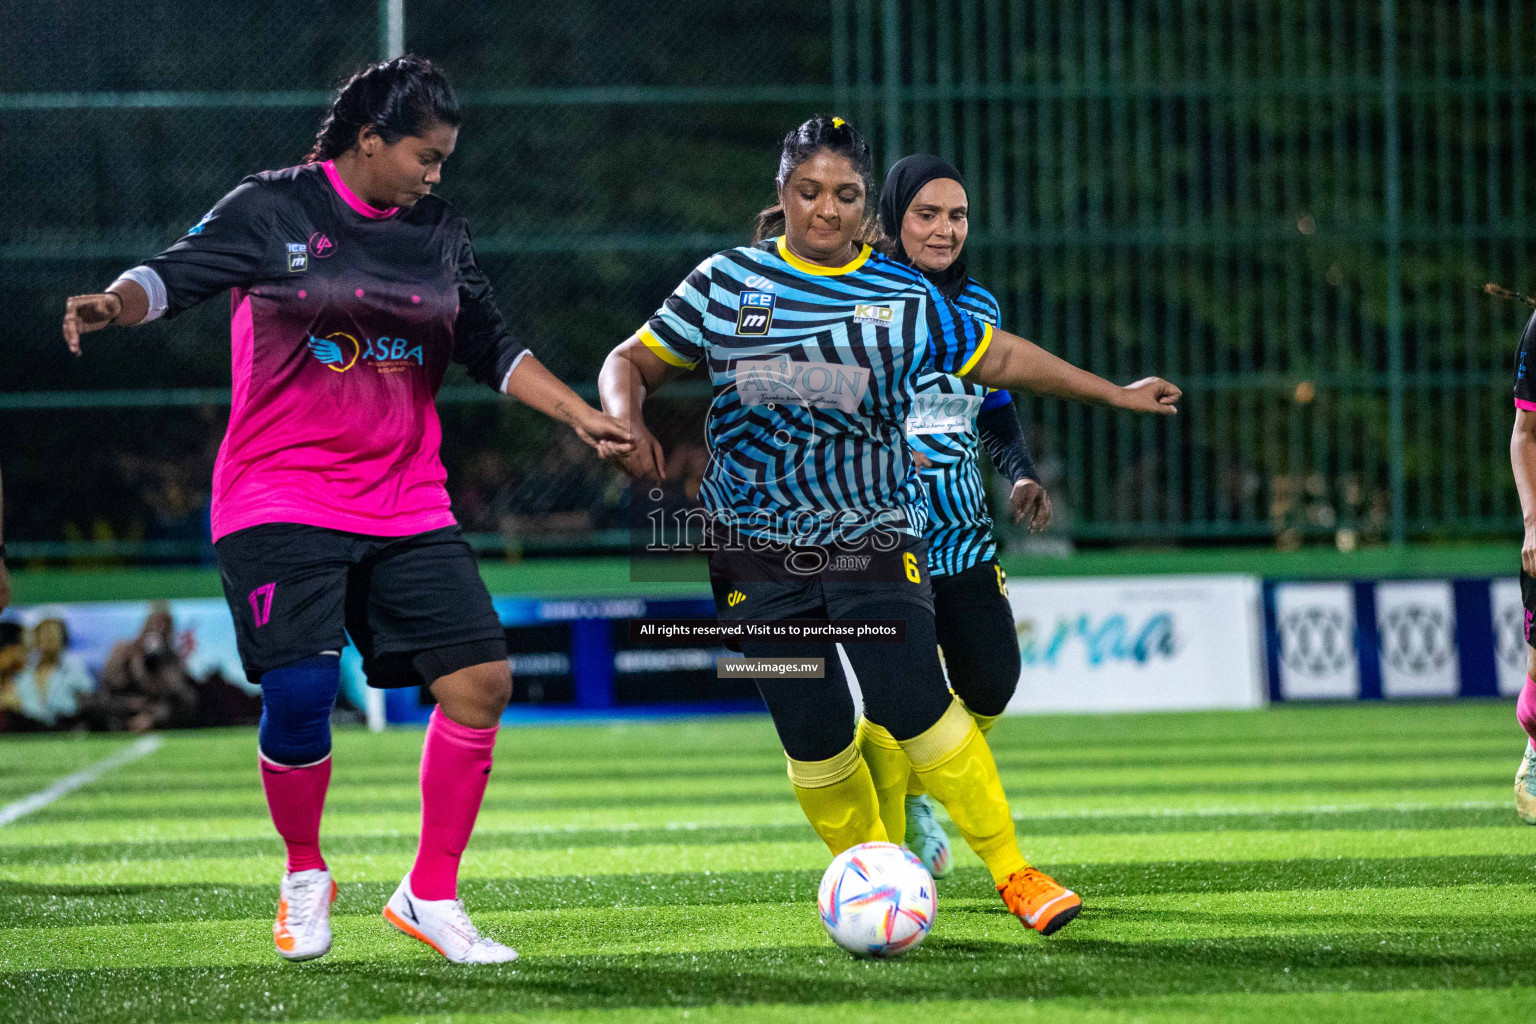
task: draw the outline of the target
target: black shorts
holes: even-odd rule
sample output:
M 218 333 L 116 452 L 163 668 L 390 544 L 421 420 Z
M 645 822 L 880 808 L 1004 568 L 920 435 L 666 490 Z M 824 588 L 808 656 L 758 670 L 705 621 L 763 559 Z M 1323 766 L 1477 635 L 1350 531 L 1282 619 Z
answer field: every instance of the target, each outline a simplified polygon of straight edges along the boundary
M 472 553 L 456 526 L 400 537 L 378 537 L 297 524 L 275 523 L 248 528 L 220 538 L 215 547 L 224 591 L 232 613 L 243 667 L 254 684 L 264 672 L 330 650 L 342 650 L 349 635 L 361 654 L 369 685 L 383 688 L 430 684 L 412 662 L 420 652 L 479 643 L 481 661 L 498 651 L 505 658 L 505 635 Z
M 1021 667 L 1021 657 L 1012 609 L 1007 596 L 1005 574 L 996 560 L 989 560 L 961 572 L 933 579 L 937 640 L 943 652 L 951 688 L 974 712 L 985 715 L 1001 714 L 1017 688 Z
M 873 602 L 904 601 L 933 612 L 933 591 L 927 564 L 927 543 L 924 539 L 904 536 L 893 551 L 880 551 L 872 544 L 861 546 L 778 546 L 765 551 L 715 550 L 709 557 L 710 579 L 719 618 L 723 621 L 743 620 L 814 619 L 836 620 L 856 617 L 859 607 Z
M 1532 636 L 1533 618 L 1536 618 L 1536 581 L 1521 569 L 1519 579 L 1524 613 L 1522 633 L 1528 646 L 1536 647 L 1536 642 Z

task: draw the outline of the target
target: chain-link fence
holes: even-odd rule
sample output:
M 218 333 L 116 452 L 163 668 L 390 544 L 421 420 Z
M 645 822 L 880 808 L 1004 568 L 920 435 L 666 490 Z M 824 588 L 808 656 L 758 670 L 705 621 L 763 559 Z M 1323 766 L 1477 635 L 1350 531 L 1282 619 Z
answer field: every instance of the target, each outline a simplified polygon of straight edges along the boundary
M 1188 397 L 1178 421 L 1154 424 L 1050 401 L 1023 405 L 1066 530 L 1084 540 L 1338 537 L 1341 543 L 1505 530 L 1519 520 L 1507 466 L 1509 356 L 1522 313 L 1479 294 L 1486 279 L 1521 286 L 1533 252 L 1525 124 L 1534 122 L 1536 20 L 1512 0 L 1328 3 L 1323 0 L 1112 0 L 1102 5 L 994 0 L 515 3 L 166 2 L 114 20 L 78 0 L 40 6 L 0 0 L 0 164 L 14 200 L 0 235 L 0 299 L 6 306 L 0 418 L 9 536 L 21 556 L 185 557 L 203 552 L 209 465 L 228 401 L 227 311 L 215 301 L 175 322 L 89 336 L 86 359 L 68 358 L 56 334 L 63 297 L 94 289 L 180 234 L 247 172 L 301 161 L 333 85 L 388 46 L 390 10 L 403 11 L 403 45 L 445 66 L 468 110 L 441 192 L 468 215 L 480 257 L 514 326 L 556 373 L 589 390 L 604 352 L 630 332 L 704 254 L 745 240 L 754 213 L 771 200 L 777 144 L 786 129 L 819 109 L 848 113 L 874 141 L 883 164 L 914 149 L 944 153 L 967 173 L 973 208 L 970 269 L 1004 301 L 1005 325 L 1117 380 L 1157 372 L 1181 382 Z M 457 513 L 484 548 L 619 544 L 625 489 L 549 423 L 452 375 L 443 396 L 444 452 Z M 659 396 L 650 413 L 684 489 L 697 472 L 705 385 L 685 381 Z
M 245 1 L 213 7 L 184 3 L 157 5 L 121 33 L 79 3 L 48 11 L 6 2 L 0 121 L 9 146 L 0 164 L 26 197 L 0 231 L 0 291 L 9 313 L 0 413 L 11 547 L 22 556 L 94 555 L 103 560 L 203 557 L 209 469 L 227 415 L 228 311 L 214 301 L 173 323 L 88 336 L 86 359 L 69 358 L 56 338 L 63 297 L 101 288 L 123 268 L 169 244 L 247 172 L 302 161 L 334 84 L 386 47 L 388 6 Z M 639 18 L 632 3 L 404 4 L 404 45 L 441 63 L 467 106 L 464 130 L 440 192 L 468 216 L 480 259 L 513 326 L 551 369 L 595 399 L 592 383 L 604 354 L 633 330 L 704 254 L 746 241 L 755 212 L 771 201 L 777 145 L 787 127 L 831 100 L 829 9 L 825 3 L 650 4 Z M 483 548 L 620 546 L 625 496 L 621 482 L 565 431 L 469 382 L 455 368 L 443 393 L 444 453 L 458 516 Z M 650 417 L 683 466 L 699 448 L 708 387 L 683 382 L 657 403 Z

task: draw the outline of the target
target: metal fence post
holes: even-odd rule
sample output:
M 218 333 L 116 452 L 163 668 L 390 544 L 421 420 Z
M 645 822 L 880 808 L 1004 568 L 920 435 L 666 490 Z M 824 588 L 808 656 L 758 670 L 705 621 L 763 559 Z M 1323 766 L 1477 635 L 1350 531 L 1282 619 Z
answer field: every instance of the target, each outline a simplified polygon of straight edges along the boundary
M 1391 506 L 1390 543 L 1398 547 L 1405 545 L 1407 532 L 1404 401 L 1403 307 L 1401 289 L 1401 204 L 1399 106 L 1397 74 L 1395 0 L 1382 0 L 1382 86 L 1384 145 L 1383 161 L 1387 274 L 1387 319 L 1389 427 L 1388 459 Z
M 404 0 L 378 0 L 380 60 L 391 60 L 404 54 Z M 369 686 L 364 688 L 366 706 L 364 710 L 368 729 L 373 732 L 382 732 L 387 725 L 386 691 Z
M 900 5 L 894 0 L 885 0 L 882 15 L 883 73 L 883 110 L 882 139 L 876 152 L 884 156 L 879 168 L 881 172 L 902 155 L 903 117 L 903 94 L 902 67 L 905 57 L 900 28 Z
M 380 60 L 391 60 L 404 54 L 404 0 L 378 0 L 380 56 Z

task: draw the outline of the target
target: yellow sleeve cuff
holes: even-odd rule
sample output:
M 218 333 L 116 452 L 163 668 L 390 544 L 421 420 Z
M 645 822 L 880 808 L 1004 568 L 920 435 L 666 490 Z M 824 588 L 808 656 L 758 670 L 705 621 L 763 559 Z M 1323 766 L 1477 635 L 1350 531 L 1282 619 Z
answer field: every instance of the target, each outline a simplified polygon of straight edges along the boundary
M 963 377 L 972 370 L 989 348 L 993 334 L 993 325 L 982 322 L 983 332 L 982 337 L 975 351 L 965 363 L 957 370 L 955 375 Z
M 684 359 L 669 348 L 646 326 L 642 326 L 636 333 L 637 337 L 654 353 L 667 364 L 684 369 L 690 369 L 697 365 L 697 360 L 691 362 Z

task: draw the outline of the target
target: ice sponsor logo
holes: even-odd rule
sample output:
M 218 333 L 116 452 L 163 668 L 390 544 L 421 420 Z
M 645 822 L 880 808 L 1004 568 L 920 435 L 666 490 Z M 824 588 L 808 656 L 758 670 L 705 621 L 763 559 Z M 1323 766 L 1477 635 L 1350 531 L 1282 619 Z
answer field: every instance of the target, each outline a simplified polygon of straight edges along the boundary
M 742 292 L 736 328 L 736 335 L 765 335 L 771 329 L 775 298 L 771 293 L 760 291 Z
M 409 364 L 424 366 L 424 354 L 422 346 L 412 344 L 408 339 L 385 337 L 370 339 L 365 336 L 361 341 L 346 332 L 333 332 L 322 338 L 309 335 L 308 345 L 315 359 L 335 372 L 344 373 L 360 361 L 375 363 L 381 371 L 389 372 L 405 368 Z
M 914 396 L 911 408 L 906 422 L 905 433 L 910 435 L 966 433 L 970 431 L 984 399 L 982 395 L 974 395 L 930 392 Z
M 308 252 L 307 243 L 288 243 L 286 247 L 288 271 L 293 272 L 301 272 L 307 270 Z
M 779 403 L 816 408 L 834 408 L 845 413 L 855 413 L 867 392 L 870 370 L 864 367 L 813 361 L 794 361 L 785 355 L 765 360 L 740 360 L 734 366 L 734 385 L 743 405 L 754 406 Z
M 894 312 L 890 307 L 866 304 L 856 304 L 853 318 L 856 323 L 867 324 L 879 327 L 890 327 L 894 319 Z

